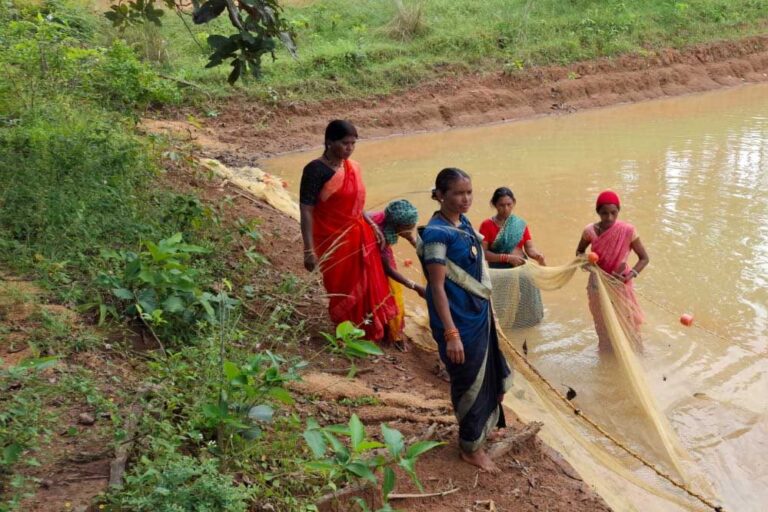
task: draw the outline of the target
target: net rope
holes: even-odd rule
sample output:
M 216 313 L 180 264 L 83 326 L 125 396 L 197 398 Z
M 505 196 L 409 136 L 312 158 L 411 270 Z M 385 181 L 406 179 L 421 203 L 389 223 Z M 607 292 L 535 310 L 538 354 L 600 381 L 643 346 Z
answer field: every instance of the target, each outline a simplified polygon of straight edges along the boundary
M 644 371 L 637 356 L 642 350 L 642 338 L 640 329 L 642 310 L 625 285 L 582 256 L 565 265 L 544 268 L 531 260 L 521 266 L 509 269 L 489 269 L 493 286 L 493 306 L 500 338 L 500 347 L 513 366 L 540 395 L 545 394 L 547 399 L 588 425 L 615 446 L 651 470 L 658 476 L 711 510 L 724 511 L 711 496 L 715 493 L 705 476 L 695 471 L 694 462 L 658 405 L 646 382 Z M 665 465 L 673 471 L 666 471 L 609 432 L 577 407 L 537 370 L 507 337 L 524 310 L 533 307 L 537 300 L 532 295 L 532 287 L 545 292 L 561 289 L 581 270 L 588 272 L 588 289 L 591 310 L 601 346 L 608 343 L 629 385 L 634 399 L 651 425 L 667 459 Z M 595 457 L 646 491 L 683 506 L 691 506 L 682 502 L 680 497 L 656 488 L 638 478 L 615 461 L 615 457 L 574 431 L 574 438 Z M 436 347 L 428 336 L 417 336 L 413 338 L 415 344 L 428 351 L 435 351 Z M 423 315 L 409 318 L 423 329 L 428 329 L 428 320 Z

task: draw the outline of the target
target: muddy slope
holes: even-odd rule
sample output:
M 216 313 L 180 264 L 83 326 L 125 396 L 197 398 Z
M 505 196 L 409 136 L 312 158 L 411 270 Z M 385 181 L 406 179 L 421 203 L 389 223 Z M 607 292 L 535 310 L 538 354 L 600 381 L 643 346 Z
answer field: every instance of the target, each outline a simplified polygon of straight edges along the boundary
M 186 118 L 183 112 L 174 112 L 162 121 L 151 121 L 153 129 L 179 131 L 202 145 L 207 156 L 219 158 L 230 164 L 252 164 L 262 157 L 295 150 L 319 146 L 326 123 L 332 118 L 347 118 L 357 124 L 364 138 L 498 122 L 540 115 L 567 113 L 583 109 L 703 91 L 750 82 L 768 82 L 768 35 L 696 46 L 682 51 L 671 50 L 577 63 L 566 67 L 541 67 L 509 74 L 498 72 L 481 75 L 454 77 L 426 84 L 397 95 L 357 100 L 332 100 L 310 104 L 283 104 L 276 108 L 259 104 L 243 105 L 242 100 L 234 100 L 220 107 L 221 114 L 199 129 L 181 120 Z

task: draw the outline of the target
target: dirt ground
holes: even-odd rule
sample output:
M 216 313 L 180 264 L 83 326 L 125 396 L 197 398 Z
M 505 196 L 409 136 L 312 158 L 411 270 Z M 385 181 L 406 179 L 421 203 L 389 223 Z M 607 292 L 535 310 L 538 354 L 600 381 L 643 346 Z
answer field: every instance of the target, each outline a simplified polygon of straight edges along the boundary
M 284 103 L 274 107 L 236 99 L 215 107 L 220 113 L 217 117 L 204 120 L 198 128 L 185 121 L 192 111 L 162 112 L 154 119 L 145 119 L 145 126 L 152 131 L 169 131 L 200 145 L 204 156 L 218 159 L 229 165 L 254 165 L 260 158 L 286 152 L 321 146 L 324 127 L 331 118 L 349 119 L 356 124 L 363 138 L 383 137 L 396 134 L 432 131 L 546 115 L 561 115 L 584 109 L 703 91 L 750 82 L 768 82 L 768 35 L 741 40 L 705 44 L 682 50 L 665 50 L 578 63 L 567 66 L 536 67 L 511 73 L 497 72 L 482 75 L 453 77 L 422 85 L 400 94 L 357 100 L 330 100 L 319 103 Z

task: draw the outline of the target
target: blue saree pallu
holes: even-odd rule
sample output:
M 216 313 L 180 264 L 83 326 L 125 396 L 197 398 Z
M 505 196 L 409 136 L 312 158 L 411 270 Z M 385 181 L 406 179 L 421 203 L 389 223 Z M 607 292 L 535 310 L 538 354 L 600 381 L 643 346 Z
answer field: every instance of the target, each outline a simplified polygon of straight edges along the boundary
M 490 301 L 491 293 L 490 280 L 485 266 L 481 243 L 466 217 L 462 216 L 458 228 L 436 214 L 425 228 L 420 228 L 420 240 L 418 253 L 426 274 L 426 266 L 435 263 L 446 265 L 447 276 L 444 284 L 453 321 L 460 334 L 465 355 L 465 363 L 456 365 L 447 358 L 443 324 L 436 312 L 430 283 L 427 289 L 427 300 L 432 334 L 438 346 L 440 356 L 451 378 L 451 398 L 459 426 L 460 448 L 469 454 L 480 448 L 493 427 L 505 427 L 505 418 L 498 397 L 511 387 L 511 371 L 500 350 Z

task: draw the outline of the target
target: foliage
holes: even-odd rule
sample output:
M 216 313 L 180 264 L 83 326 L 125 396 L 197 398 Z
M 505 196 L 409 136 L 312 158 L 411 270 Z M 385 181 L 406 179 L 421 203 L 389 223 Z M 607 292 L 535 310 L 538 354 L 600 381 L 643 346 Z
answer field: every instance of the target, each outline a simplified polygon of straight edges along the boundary
M 192 18 L 195 24 L 207 24 L 226 12 L 232 25 L 236 32 L 228 36 L 217 34 L 210 34 L 207 39 L 208 44 L 213 51 L 209 56 L 207 68 L 218 66 L 226 60 L 230 61 L 232 69 L 228 77 L 228 83 L 233 84 L 248 71 L 257 79 L 261 73 L 261 60 L 264 55 L 269 54 L 273 57 L 276 46 L 275 40 L 279 38 L 292 54 L 296 52 L 288 26 L 281 15 L 281 8 L 276 0 L 247 0 L 243 1 L 225 0 L 192 0 Z M 164 11 L 155 6 L 155 0 L 113 0 L 111 8 L 105 15 L 115 26 L 122 29 L 131 24 L 150 22 L 160 26 Z M 184 16 L 184 9 L 189 3 L 182 0 L 157 0 L 169 9 L 176 12 L 180 18 Z
M 415 471 L 416 460 L 424 453 L 445 443 L 433 441 L 419 441 L 409 446 L 405 445 L 404 437 L 399 431 L 384 424 L 380 426 L 383 443 L 367 438 L 364 426 L 357 415 L 353 414 L 347 425 L 335 425 L 322 427 L 313 419 L 308 420 L 304 438 L 316 460 L 307 463 L 307 469 L 323 473 L 327 478 L 330 485 L 335 488 L 335 482 L 360 479 L 369 482 L 375 486 L 379 485 L 378 473 L 382 474 L 381 499 L 385 506 L 382 511 L 392 510 L 388 504 L 389 494 L 395 489 L 396 477 L 393 467 L 399 467 L 407 473 L 420 490 L 424 491 Z M 358 505 L 368 511 L 366 503 L 359 499 Z M 347 444 L 341 441 L 337 436 L 348 438 Z
M 201 460 L 183 455 L 174 455 L 164 460 L 153 461 L 144 456 L 136 467 L 126 477 L 126 486 L 129 490 L 115 495 L 115 504 L 123 509 L 138 512 L 153 512 L 157 511 L 178 512 L 215 512 L 219 511 L 238 512 L 246 512 L 250 494 L 247 489 L 234 483 L 231 476 L 220 473 L 216 459 Z
M 194 333 L 194 328 L 202 323 L 212 324 L 217 321 L 213 303 L 219 300 L 233 300 L 223 295 L 217 296 L 202 290 L 199 271 L 189 264 L 195 255 L 205 254 L 209 251 L 202 247 L 183 243 L 181 232 L 170 237 L 162 240 L 156 244 L 150 241 L 144 243 L 145 250 L 139 252 L 106 250 L 102 253 L 105 259 L 117 261 L 122 267 L 122 273 L 101 272 L 97 282 L 104 288 L 109 290 L 116 304 L 110 305 L 106 302 L 99 305 L 101 321 L 105 319 L 107 312 L 118 313 L 141 319 L 162 336 L 182 340 L 189 339 Z
M 704 42 L 741 38 L 764 33 L 768 12 L 768 0 L 700 0 L 684 2 L 653 0 L 634 2 L 623 0 L 537 0 L 466 2 L 450 0 L 401 0 L 409 15 L 402 17 L 395 1 L 377 2 L 349 2 L 345 0 L 286 3 L 284 17 L 295 33 L 300 52 L 298 59 L 290 59 L 286 51 L 278 49 L 276 62 L 264 62 L 262 80 L 246 85 L 246 90 L 254 97 L 269 105 L 297 100 L 320 100 L 330 98 L 368 97 L 406 89 L 424 81 L 470 73 L 494 73 L 506 69 L 512 72 L 538 65 L 562 65 L 582 60 L 631 53 L 646 55 L 667 47 L 682 47 Z M 164 20 L 162 29 L 172 44 L 168 47 L 169 73 L 204 85 L 208 91 L 222 95 L 233 94 L 220 86 L 227 74 L 205 71 L 207 56 L 203 56 L 181 22 L 169 17 Z M 218 28 L 190 27 L 196 36 L 204 39 Z M 419 27 L 404 39 L 396 28 Z
M 351 364 L 350 377 L 354 376 L 355 370 L 354 361 L 372 355 L 383 355 L 383 351 L 374 343 L 364 339 L 365 333 L 362 329 L 357 328 L 351 321 L 346 321 L 339 324 L 336 328 L 335 335 L 323 332 L 320 334 L 325 338 L 332 353 L 345 357 Z
M 222 367 L 223 381 L 217 402 L 204 403 L 202 410 L 204 416 L 208 422 L 208 426 L 216 429 L 220 447 L 224 447 L 226 442 L 236 435 L 247 442 L 259 439 L 262 435 L 260 424 L 269 423 L 273 421 L 274 409 L 270 404 L 265 402 L 268 398 L 289 405 L 293 404 L 293 399 L 284 384 L 291 381 L 299 380 L 298 370 L 307 365 L 302 361 L 286 365 L 286 359 L 268 351 L 252 356 L 246 364 L 239 365 L 231 361 L 223 361 Z M 284 372 L 283 366 L 287 366 Z

